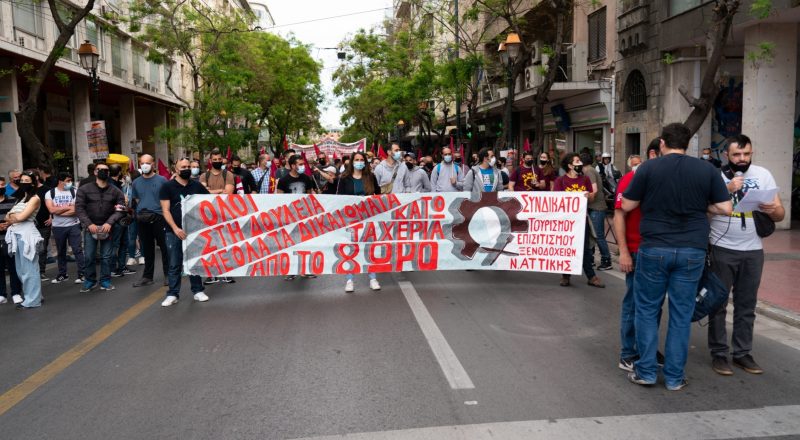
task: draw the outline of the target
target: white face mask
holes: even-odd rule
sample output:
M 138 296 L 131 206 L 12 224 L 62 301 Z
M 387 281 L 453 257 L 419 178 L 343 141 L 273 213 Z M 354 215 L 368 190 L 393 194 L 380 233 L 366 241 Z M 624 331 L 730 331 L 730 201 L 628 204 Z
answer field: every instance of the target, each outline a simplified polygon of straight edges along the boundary
M 194 167 L 192 168 L 191 169 L 191 175 L 194 176 L 198 176 L 200 173 L 200 168 Z
M 496 158 L 494 157 L 493 156 L 490 160 L 490 166 L 495 166 L 496 164 Z
M 640 165 L 641 164 L 638 164 L 636 165 L 632 167 L 631 166 L 632 171 L 634 171 L 635 172 L 638 168 Z
M 152 170 L 152 165 L 148 163 L 143 163 L 145 164 L 141 164 L 141 172 L 144 174 L 149 174 Z
M 305 166 L 303 165 L 301 165 L 297 167 L 297 171 L 300 175 L 301 174 L 305 173 Z
M 708 160 L 710 157 L 710 155 L 708 154 L 703 154 L 702 157 L 704 160 Z

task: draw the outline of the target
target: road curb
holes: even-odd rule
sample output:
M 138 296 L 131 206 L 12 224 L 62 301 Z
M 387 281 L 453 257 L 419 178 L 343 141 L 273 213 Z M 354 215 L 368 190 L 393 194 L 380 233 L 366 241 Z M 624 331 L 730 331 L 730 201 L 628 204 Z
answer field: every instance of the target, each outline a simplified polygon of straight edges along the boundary
M 771 304 L 763 301 L 758 301 L 756 307 L 756 312 L 761 315 L 797 328 L 800 328 L 800 314 L 791 311 Z

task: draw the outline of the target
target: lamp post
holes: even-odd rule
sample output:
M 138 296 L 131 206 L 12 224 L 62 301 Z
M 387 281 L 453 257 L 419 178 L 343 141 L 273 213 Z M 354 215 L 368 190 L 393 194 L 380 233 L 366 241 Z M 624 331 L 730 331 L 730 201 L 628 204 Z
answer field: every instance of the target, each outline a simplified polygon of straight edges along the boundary
M 500 54 L 502 62 L 506 68 L 507 78 L 507 92 L 506 115 L 507 126 L 506 129 L 506 149 L 512 145 L 513 139 L 512 109 L 514 92 L 513 75 L 513 66 L 515 61 L 519 55 L 521 41 L 518 34 L 510 32 L 505 41 L 500 43 L 498 50 Z
M 401 119 L 397 122 L 396 127 L 397 131 L 396 138 L 397 143 L 400 144 L 401 142 L 401 138 L 403 130 L 405 126 L 405 122 Z
M 97 74 L 97 70 L 99 59 L 99 52 L 96 46 L 92 44 L 89 40 L 85 40 L 78 50 L 81 65 L 90 75 L 92 90 L 92 109 L 95 116 L 93 119 L 99 119 L 99 78 Z

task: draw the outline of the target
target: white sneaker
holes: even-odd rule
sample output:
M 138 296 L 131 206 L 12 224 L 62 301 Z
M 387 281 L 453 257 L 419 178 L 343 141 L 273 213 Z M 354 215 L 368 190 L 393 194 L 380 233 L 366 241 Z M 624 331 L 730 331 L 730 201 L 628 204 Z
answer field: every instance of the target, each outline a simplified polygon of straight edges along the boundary
M 167 296 L 163 302 L 161 304 L 162 307 L 168 307 L 178 302 L 178 298 L 175 296 Z
M 0 304 L 6 304 L 8 301 L 6 297 L 0 296 Z
M 13 295 L 12 300 L 14 304 L 20 304 L 24 301 L 20 294 L 16 294 L 18 295 Z
M 354 287 L 353 282 L 352 280 L 348 280 L 346 283 L 345 288 L 345 292 L 348 293 L 354 292 Z
M 370 288 L 375 291 L 382 289 L 377 279 L 371 279 L 370 282 Z
M 132 257 L 130 259 L 129 257 L 126 263 L 127 266 L 132 266 L 137 265 L 137 259 Z
M 145 259 L 143 256 L 138 258 L 138 264 L 140 265 L 144 265 L 145 263 Z
M 209 300 L 209 297 L 203 292 L 199 292 L 194 294 L 194 300 L 198 301 L 199 302 L 205 302 Z
M 85 278 L 83 276 L 79 276 L 79 277 L 75 279 L 74 283 L 77 284 L 83 284 L 85 282 Z

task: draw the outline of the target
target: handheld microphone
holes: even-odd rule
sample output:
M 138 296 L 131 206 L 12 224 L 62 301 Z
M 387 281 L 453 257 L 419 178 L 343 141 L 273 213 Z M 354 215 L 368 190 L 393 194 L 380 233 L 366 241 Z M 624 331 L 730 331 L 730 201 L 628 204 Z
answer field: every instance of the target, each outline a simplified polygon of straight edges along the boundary
M 744 173 L 741 171 L 736 171 L 734 175 L 735 177 L 739 177 L 743 175 Z
M 741 228 L 743 231 L 746 230 L 746 225 L 744 212 L 740 214 L 741 222 Z M 734 174 L 735 177 L 741 177 L 744 173 L 741 171 L 736 171 Z

